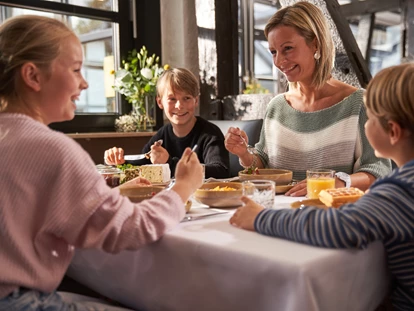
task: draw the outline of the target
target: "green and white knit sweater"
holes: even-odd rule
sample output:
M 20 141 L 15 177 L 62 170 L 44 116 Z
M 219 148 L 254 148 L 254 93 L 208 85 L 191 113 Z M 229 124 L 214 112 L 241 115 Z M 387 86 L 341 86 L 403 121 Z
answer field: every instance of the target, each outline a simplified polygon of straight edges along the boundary
M 270 101 L 266 112 L 259 142 L 255 146 L 265 167 L 289 169 L 293 171 L 293 179 L 306 179 L 306 170 L 313 168 L 327 168 L 348 173 L 367 172 L 377 177 L 383 176 L 391 172 L 391 164 L 389 160 L 377 158 L 365 135 L 364 126 L 367 118 L 363 102 L 363 90 L 357 90 L 342 101 L 328 108 L 313 112 L 301 112 L 291 107 L 286 100 L 283 93 L 277 96 Z

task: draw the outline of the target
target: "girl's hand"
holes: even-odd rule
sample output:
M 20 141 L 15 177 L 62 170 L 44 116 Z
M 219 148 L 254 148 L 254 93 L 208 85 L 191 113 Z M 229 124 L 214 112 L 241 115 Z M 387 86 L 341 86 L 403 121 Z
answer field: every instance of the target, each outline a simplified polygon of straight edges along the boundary
M 255 231 L 254 227 L 254 223 L 255 219 L 260 212 L 264 209 L 261 205 L 256 203 L 252 200 L 245 196 L 244 195 L 241 199 L 244 204 L 244 206 L 238 208 L 234 214 L 230 219 L 230 224 L 237 227 L 247 230 Z
M 121 148 L 113 147 L 113 148 L 106 150 L 104 154 L 104 160 L 107 165 L 116 165 L 125 163 L 124 156 L 124 150 Z
M 306 179 L 305 179 L 301 181 L 300 181 L 285 193 L 285 196 L 290 196 L 295 197 L 302 196 L 306 196 L 307 192 L 307 186 Z
M 202 185 L 204 176 L 203 168 L 199 161 L 196 153 L 192 152 L 190 148 L 186 148 L 181 159 L 177 164 L 175 172 L 175 185 L 171 188 L 180 195 L 185 203 L 191 195 L 197 189 Z
M 239 157 L 245 155 L 248 151 L 247 152 L 247 147 L 245 143 L 242 138 L 243 137 L 247 144 L 248 142 L 248 138 L 246 133 L 238 128 L 230 127 L 227 132 L 225 136 L 225 148 L 230 152 L 238 156 Z
M 119 188 L 132 187 L 138 187 L 149 186 L 153 184 L 148 180 L 142 177 L 137 177 L 133 179 L 127 182 L 126 182 L 119 186 Z

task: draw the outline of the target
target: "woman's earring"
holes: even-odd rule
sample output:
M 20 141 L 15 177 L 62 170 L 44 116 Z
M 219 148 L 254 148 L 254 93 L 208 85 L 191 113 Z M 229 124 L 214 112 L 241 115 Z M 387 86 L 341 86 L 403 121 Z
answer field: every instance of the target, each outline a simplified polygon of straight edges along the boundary
M 319 52 L 320 51 L 316 51 L 314 54 L 314 58 L 315 60 L 319 60 L 321 56 Z

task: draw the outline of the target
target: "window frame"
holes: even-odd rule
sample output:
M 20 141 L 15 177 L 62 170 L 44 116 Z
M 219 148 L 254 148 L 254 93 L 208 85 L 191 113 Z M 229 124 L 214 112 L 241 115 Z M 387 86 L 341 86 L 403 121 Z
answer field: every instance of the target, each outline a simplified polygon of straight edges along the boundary
M 8 1 L 0 1 L 0 5 L 3 6 L 41 11 L 63 15 L 94 19 L 114 23 L 118 33 L 118 37 L 113 39 L 113 41 L 118 40 L 119 51 L 114 48 L 115 65 L 119 66 L 120 60 L 134 47 L 134 43 L 132 29 L 130 1 L 118 0 L 118 12 L 98 9 L 65 3 L 37 0 L 10 0 Z M 114 132 L 114 127 L 115 119 L 121 115 L 131 111 L 131 107 L 117 92 L 116 96 L 117 112 L 105 113 L 76 113 L 73 120 L 57 123 L 49 124 L 50 128 L 66 133 L 87 132 Z

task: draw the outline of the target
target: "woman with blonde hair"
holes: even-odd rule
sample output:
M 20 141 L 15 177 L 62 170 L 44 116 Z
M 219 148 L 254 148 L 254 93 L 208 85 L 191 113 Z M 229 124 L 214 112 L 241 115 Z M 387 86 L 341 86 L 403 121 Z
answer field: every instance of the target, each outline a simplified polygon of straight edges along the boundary
M 377 158 L 365 135 L 363 128 L 366 120 L 366 114 L 363 104 L 363 91 L 331 77 L 334 61 L 335 49 L 327 22 L 320 9 L 308 2 L 300 2 L 279 10 L 270 18 L 264 30 L 275 65 L 285 76 L 289 84 L 289 89 L 286 93 L 277 95 L 268 105 L 259 142 L 255 146 L 256 154 L 248 153 L 242 138 L 247 139 L 245 133 L 237 128 L 230 128 L 226 136 L 225 144 L 228 150 L 239 157 L 242 167 L 279 168 L 293 170 L 294 179 L 303 180 L 285 194 L 299 197 L 306 194 L 305 173 L 307 169 L 328 168 L 337 171 L 336 187 L 357 187 L 364 190 L 368 188 L 375 179 L 391 171 L 391 161 Z
M 243 198 L 245 205 L 238 209 L 230 221 L 235 226 L 249 230 L 253 230 L 266 235 L 278 237 L 316 246 L 332 248 L 355 248 L 364 249 L 371 243 L 378 241 L 383 242 L 389 270 L 392 275 L 391 293 L 382 310 L 414 310 L 414 263 L 413 259 L 414 247 L 413 243 L 414 237 L 413 223 L 414 219 L 414 95 L 412 88 L 414 81 L 414 64 L 404 64 L 383 69 L 368 84 L 366 96 L 366 106 L 368 118 L 365 124 L 365 132 L 378 157 L 390 158 L 399 166 L 392 173 L 375 181 L 367 193 L 354 203 L 345 204 L 338 208 L 322 209 L 310 206 L 299 209 L 283 209 L 279 210 L 265 209 L 247 198 Z

